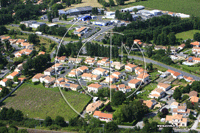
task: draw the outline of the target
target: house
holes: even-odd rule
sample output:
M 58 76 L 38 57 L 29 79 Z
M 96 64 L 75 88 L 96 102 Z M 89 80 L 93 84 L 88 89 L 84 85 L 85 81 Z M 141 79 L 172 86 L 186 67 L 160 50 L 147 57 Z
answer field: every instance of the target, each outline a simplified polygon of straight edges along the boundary
M 10 38 L 10 36 L 5 36 L 1 38 L 1 41 L 5 40 L 9 40 Z
M 134 40 L 134 44 L 138 44 L 141 45 L 144 44 L 140 41 L 142 40 L 136 39 Z
M 14 72 L 10 74 L 5 78 L 10 79 L 15 79 L 13 78 L 20 75 L 19 72 L 14 71 Z
M 69 58 L 68 62 L 71 63 L 77 63 L 77 64 L 81 63 L 83 59 L 79 58 Z
M 105 82 L 109 83 L 109 82 L 113 83 L 117 81 L 116 80 L 117 78 L 115 76 L 111 75 L 109 76 L 107 76 L 105 80 Z
M 22 45 L 20 44 L 26 41 L 23 39 L 18 39 L 16 42 L 17 45 Z
M 159 88 L 154 89 L 150 94 L 149 97 L 152 98 L 158 98 L 156 99 L 161 98 L 165 96 L 165 92 L 161 89 Z
M 166 46 L 155 46 L 154 49 L 157 50 L 163 49 L 161 50 L 167 50 Z
M 90 103 L 86 108 L 86 114 L 87 112 L 90 116 L 94 111 L 99 110 L 99 108 L 100 108 L 104 105 L 102 101 L 99 100 L 93 103 Z
M 87 60 L 84 61 L 85 64 L 91 65 L 95 65 L 96 62 L 94 58 L 89 57 L 85 59 Z
M 190 109 L 186 109 L 188 108 L 185 106 L 178 106 L 178 108 L 174 108 L 172 111 L 172 115 L 176 114 L 181 115 L 184 117 L 188 117 L 190 113 Z
M 182 45 L 178 46 L 178 49 L 181 50 L 185 47 L 185 44 L 180 44 Z
M 134 70 L 137 66 L 137 65 L 132 64 L 128 63 L 130 64 L 125 65 L 125 70 L 129 72 L 133 72 Z
M 123 77 L 123 73 L 117 72 L 113 72 L 112 74 L 115 78 L 116 76 L 116 79 L 122 79 Z
M 97 93 L 99 89 L 102 89 L 103 87 L 103 86 L 97 83 L 94 84 L 94 83 L 91 84 L 87 86 L 88 88 L 89 93 L 90 92 Z
M 2 90 L 2 88 L 0 88 L 0 93 Z
M 171 74 L 173 78 L 178 79 L 176 78 L 181 78 L 182 76 L 182 74 L 178 72 L 168 69 L 167 72 Z
M 176 109 L 174 108 L 178 108 L 179 104 L 178 102 L 172 102 L 170 106 L 171 110 Z
M 92 74 L 96 75 L 105 76 L 107 71 L 105 69 L 101 68 L 97 68 L 93 70 L 92 73 Z
M 194 47 L 200 47 L 200 42 L 196 41 L 194 42 L 189 43 Z
M 183 118 L 183 115 L 176 114 L 174 115 L 170 116 L 172 115 L 166 115 L 166 117 L 165 122 L 169 122 L 170 124 L 175 125 L 180 127 L 181 126 L 185 126 L 186 128 L 188 120 L 187 118 Z
M 81 86 L 77 84 L 73 84 L 71 82 L 69 88 L 74 91 L 76 91 L 81 88 Z
M 186 80 L 184 81 L 190 82 L 195 81 L 192 77 L 184 76 L 182 77 Z
M 104 121 L 109 122 L 113 120 L 113 115 L 108 113 L 103 113 L 100 111 L 95 111 L 93 115 L 93 117 L 94 117 L 100 120 L 100 121 Z
M 130 86 L 132 88 L 136 88 L 141 84 L 141 80 L 135 79 L 133 79 L 128 82 L 128 86 Z
M 12 45 L 16 43 L 17 41 L 17 39 L 9 39 L 10 44 Z
M 44 71 L 44 75 L 49 75 L 50 76 L 55 74 L 55 69 L 50 67 L 51 68 L 49 68 Z
M 109 60 L 109 58 L 103 58 L 103 59 L 98 61 L 97 64 L 98 65 L 102 66 L 106 64 Z
M 114 69 L 120 70 L 124 68 L 125 66 L 125 64 L 121 64 L 120 62 L 113 62 L 112 64 L 111 62 L 111 67 L 116 68 Z
M 144 83 L 149 81 L 149 74 L 145 73 L 138 75 L 137 79 L 142 81 Z
M 58 57 L 56 60 L 61 63 L 62 63 L 66 62 L 67 58 L 66 56 L 60 56 L 62 57 Z
M 92 75 L 92 80 L 96 80 L 100 79 L 100 76 L 98 75 Z
M 170 84 L 162 83 L 158 83 L 157 88 L 159 88 L 165 91 L 169 90 L 171 87 L 171 85 Z
M 194 103 L 198 103 L 199 102 L 199 98 L 196 96 L 191 96 L 190 99 L 191 102 Z
M 136 74 L 139 75 L 144 74 L 142 73 L 147 73 L 146 70 L 145 70 L 142 68 L 138 70 Z
M 64 64 L 58 63 L 55 64 L 51 67 L 56 70 L 54 71 L 60 71 L 64 68 L 63 65 Z
M 20 64 L 16 67 L 14 71 L 15 71 L 20 73 L 23 69 L 23 64 L 22 63 Z
M 153 99 L 149 99 L 151 100 L 143 100 L 143 102 L 149 109 L 153 109 L 153 108 L 157 103 L 157 101 Z
M 7 82 L 8 80 L 9 79 L 5 78 L 1 80 L 0 83 L 1 86 L 6 87 L 7 86 Z
M 70 77 L 74 77 L 79 76 L 83 73 L 77 69 L 72 69 L 68 75 Z
M 112 85 L 111 84 L 110 89 L 114 89 L 116 92 L 118 89 L 116 85 Z
M 77 69 L 83 73 L 84 73 L 90 69 L 86 66 L 82 66 L 78 68 Z
M 122 91 L 124 93 L 130 92 L 131 91 L 131 87 L 127 86 L 124 85 L 126 84 L 119 84 L 121 85 L 117 85 L 119 86 L 117 87 L 119 91 Z
M 68 83 L 69 81 L 69 80 L 63 77 L 64 78 L 60 78 L 56 79 L 55 83 L 59 83 L 63 82 Z
M 192 49 L 192 53 L 195 54 L 200 55 L 200 47 L 193 47 Z
M 46 76 L 44 77 L 43 78 L 43 82 L 47 84 L 53 84 L 54 83 L 56 79 L 54 77 Z
M 197 98 L 198 92 L 196 91 L 192 91 L 190 92 L 189 93 L 189 97 L 196 96 Z
M 97 80 L 101 77 L 98 75 L 94 75 L 90 73 L 83 73 L 81 76 L 82 79 L 85 79 L 90 81 L 93 80 Z
M 22 49 L 22 50 L 17 52 L 14 54 L 16 58 L 17 57 L 21 57 L 23 55 L 30 55 L 31 54 L 33 50 L 29 49 Z
M 40 51 L 38 54 L 38 56 L 41 55 L 45 55 L 45 52 L 44 51 Z
M 140 67 L 136 67 L 135 70 L 136 75 L 140 69 L 143 69 Z
M 36 74 L 32 79 L 32 82 L 39 82 L 41 77 L 44 77 L 45 75 L 41 73 Z
M 33 44 L 31 44 L 26 42 L 22 42 L 21 45 L 23 49 L 29 49 L 33 50 Z

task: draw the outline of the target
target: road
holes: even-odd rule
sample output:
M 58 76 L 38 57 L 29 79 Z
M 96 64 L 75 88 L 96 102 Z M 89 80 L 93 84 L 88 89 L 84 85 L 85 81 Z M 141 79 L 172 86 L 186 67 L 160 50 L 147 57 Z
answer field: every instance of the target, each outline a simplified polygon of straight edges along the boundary
M 145 62 L 148 63 L 152 63 L 160 66 L 165 68 L 170 69 L 174 71 L 176 71 L 182 74 L 183 75 L 191 77 L 194 79 L 199 81 L 200 79 L 200 77 L 196 76 L 186 72 L 180 70 L 169 66 L 156 61 L 149 59 L 145 58 Z M 128 58 L 135 58 L 133 59 L 144 61 L 144 58 L 143 57 L 133 56 L 128 56 Z

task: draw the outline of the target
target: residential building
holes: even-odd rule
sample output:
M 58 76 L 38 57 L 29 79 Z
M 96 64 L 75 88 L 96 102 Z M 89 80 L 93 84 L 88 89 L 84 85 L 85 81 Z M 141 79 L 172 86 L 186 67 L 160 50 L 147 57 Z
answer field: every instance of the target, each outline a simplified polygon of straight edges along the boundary
M 130 64 L 125 65 L 125 70 L 129 72 L 133 72 L 134 70 L 137 66 L 137 65 L 132 64 L 128 63 Z
M 37 54 L 40 55 L 45 55 L 45 52 L 43 51 L 41 51 Z
M 9 39 L 9 41 L 11 45 L 16 44 L 17 40 L 18 39 Z
M 89 69 L 87 66 L 82 66 L 76 69 L 80 71 L 83 73 L 87 72 Z
M 161 89 L 159 88 L 154 89 L 150 94 L 149 97 L 152 98 L 158 98 L 156 99 L 161 98 L 165 96 L 165 92 Z
M 105 76 L 107 71 L 105 69 L 101 68 L 97 68 L 93 70 L 92 73 L 92 74 L 97 75 Z
M 180 44 L 182 45 L 178 46 L 178 49 L 181 50 L 185 47 L 185 44 Z
M 183 115 L 175 114 L 171 116 L 170 115 L 166 115 L 166 117 L 165 122 L 169 122 L 169 123 L 174 125 L 175 123 L 175 125 L 180 127 L 181 126 L 185 126 L 186 128 L 188 120 L 187 118 L 183 118 Z
M 64 64 L 58 63 L 55 64 L 51 67 L 56 70 L 54 71 L 60 71 L 64 68 L 63 65 Z
M 36 74 L 32 79 L 32 82 L 39 82 L 41 77 L 44 77 L 45 75 L 41 73 Z
M 63 56 L 59 57 L 56 59 L 59 63 L 63 63 L 66 62 L 67 58 L 66 56 Z
M 144 44 L 140 41 L 142 40 L 136 39 L 134 40 L 134 44 L 138 44 L 141 45 Z
M 83 73 L 81 76 L 82 79 L 85 79 L 90 81 L 93 80 L 97 80 L 101 77 L 98 75 L 94 75 L 90 73 Z
M 141 80 L 135 79 L 133 79 L 128 82 L 128 86 L 130 86 L 132 88 L 136 88 L 141 84 Z
M 191 77 L 184 76 L 182 77 L 186 80 L 184 81 L 191 82 L 196 81 Z
M 80 58 L 69 58 L 68 62 L 71 63 L 77 63 L 78 64 L 82 62 L 84 60 Z
M 113 62 L 112 64 L 111 62 L 111 67 L 116 68 L 114 69 L 120 70 L 124 68 L 125 66 L 125 64 L 121 64 L 120 62 Z
M 42 81 L 47 84 L 53 84 L 54 83 L 56 79 L 54 77 L 46 76 L 44 77 L 43 77 Z
M 114 72 L 111 74 L 115 77 L 117 78 L 115 79 L 122 79 L 124 75 L 123 74 L 123 73 L 118 72 Z
M 108 113 L 103 113 L 100 111 L 95 111 L 93 115 L 93 117 L 94 117 L 100 120 L 100 121 L 104 121 L 109 122 L 113 120 L 113 115 Z
M 197 98 L 198 92 L 196 91 L 192 91 L 190 92 L 189 93 L 189 97 L 196 96 Z
M 93 112 L 94 114 L 94 111 L 98 110 L 104 105 L 102 101 L 99 100 L 93 103 L 90 103 L 86 108 L 86 114 L 87 112 L 90 116 Z
M 188 117 L 190 113 L 190 109 L 186 109 L 188 108 L 185 106 L 178 106 L 178 108 L 174 108 L 172 111 L 172 115 L 176 114 L 181 115 L 184 117 Z
M 8 80 L 9 79 L 5 78 L 1 80 L 0 83 L 1 86 L 6 87 L 7 85 Z
M 94 83 L 91 84 L 87 86 L 88 88 L 89 93 L 90 92 L 97 93 L 99 89 L 102 89 L 103 87 L 103 86 L 97 83 L 94 84 Z
M 153 99 L 149 99 L 151 100 L 143 100 L 143 102 L 149 109 L 153 109 L 153 108 L 157 103 L 157 101 Z
M 181 78 L 182 76 L 182 74 L 178 72 L 168 69 L 167 72 L 171 74 L 173 78 L 178 79 L 176 78 Z
M 145 73 L 138 75 L 137 79 L 142 81 L 144 83 L 149 82 L 149 74 Z
M 68 75 L 70 77 L 74 77 L 79 76 L 83 73 L 79 70 L 77 69 L 72 69 Z
M 122 91 L 124 93 L 130 92 L 131 91 L 131 87 L 129 86 L 125 86 L 125 84 L 119 84 L 121 85 L 117 85 L 119 86 L 117 87 L 119 91 Z
M 170 106 L 171 110 L 178 108 L 179 104 L 178 102 L 172 102 Z
M 109 82 L 113 83 L 117 81 L 116 80 L 117 78 L 115 76 L 111 75 L 109 76 L 107 76 L 105 80 L 105 82 L 109 83 Z
M 167 50 L 167 47 L 165 46 L 155 46 L 154 49 L 157 50 L 161 50 L 159 49 L 166 50 Z
M 17 52 L 14 54 L 16 58 L 17 57 L 21 57 L 23 55 L 30 55 L 31 54 L 33 50 L 29 49 L 22 49 L 21 51 Z
M 86 64 L 91 65 L 95 65 L 96 63 L 95 58 L 87 57 L 89 58 L 85 58 L 87 59 L 83 62 Z
M 10 36 L 5 36 L 1 38 L 1 41 L 5 40 L 9 40 L 10 38 Z
M 168 91 L 171 87 L 171 85 L 169 84 L 162 83 L 158 83 L 157 88 L 159 88 L 165 91 Z
M 191 102 L 194 103 L 198 103 L 199 101 L 199 97 L 195 96 L 191 96 L 190 99 Z
M 73 84 L 71 82 L 69 88 L 74 91 L 76 91 L 81 88 L 81 86 L 77 84 Z
M 14 71 L 19 72 L 20 73 L 23 69 L 23 63 L 19 63 L 21 64 L 18 64 Z
M 192 53 L 198 55 L 200 55 L 200 47 L 193 47 L 192 49 Z
M 104 66 L 109 60 L 109 58 L 104 58 L 100 60 L 97 62 L 97 65 Z
M 189 43 L 194 47 L 200 47 L 200 42 L 196 41 L 194 42 Z
M 19 72 L 13 71 L 15 72 L 13 72 L 7 76 L 5 77 L 8 79 L 14 79 L 14 77 L 16 77 L 20 75 Z
M 50 68 L 52 67 L 49 68 L 44 71 L 44 75 L 49 75 L 50 76 L 55 74 L 55 68 Z

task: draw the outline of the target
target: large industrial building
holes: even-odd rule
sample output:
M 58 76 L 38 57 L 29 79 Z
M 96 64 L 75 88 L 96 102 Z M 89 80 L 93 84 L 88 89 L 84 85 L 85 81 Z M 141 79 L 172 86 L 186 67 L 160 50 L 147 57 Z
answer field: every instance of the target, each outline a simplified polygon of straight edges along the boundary
M 86 14 L 91 13 L 92 9 L 92 7 L 90 6 L 86 6 L 84 7 L 79 7 L 72 9 L 70 9 L 66 11 L 62 10 L 58 10 L 59 14 L 60 15 L 64 14 L 69 15 L 75 15 Z

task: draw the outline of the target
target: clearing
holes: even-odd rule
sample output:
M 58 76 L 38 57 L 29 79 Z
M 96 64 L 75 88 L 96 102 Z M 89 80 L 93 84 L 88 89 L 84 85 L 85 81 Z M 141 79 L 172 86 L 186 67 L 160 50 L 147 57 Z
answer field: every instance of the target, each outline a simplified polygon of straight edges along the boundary
M 200 33 L 200 30 L 190 30 L 188 31 L 187 31 L 179 33 L 176 34 L 176 38 L 182 38 L 183 40 L 190 39 L 188 38 L 193 39 L 194 34 L 198 32 Z
M 66 121 L 68 121 L 72 118 L 74 118 L 78 116 L 67 104 L 62 97 L 60 93 L 58 88 L 44 88 L 42 84 L 36 85 L 31 84 L 33 83 L 24 83 L 12 96 L 5 100 L 2 107 L 6 107 L 9 108 L 11 107 L 15 109 L 21 110 L 24 114 L 30 118 L 36 118 L 45 119 L 46 116 L 50 116 L 54 119 L 56 118 L 55 117 L 59 115 L 65 118 Z M 70 104 L 79 112 L 81 112 L 90 100 L 91 98 L 89 96 L 72 91 L 63 91 L 63 93 Z

